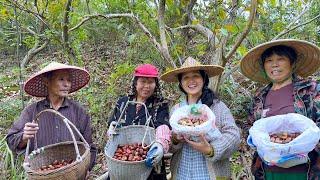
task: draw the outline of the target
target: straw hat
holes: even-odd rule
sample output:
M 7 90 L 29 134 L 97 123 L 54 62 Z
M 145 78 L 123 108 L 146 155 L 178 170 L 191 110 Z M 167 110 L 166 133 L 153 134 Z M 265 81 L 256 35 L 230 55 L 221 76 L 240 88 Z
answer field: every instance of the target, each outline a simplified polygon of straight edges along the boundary
M 207 73 L 209 77 L 211 77 L 219 75 L 223 72 L 224 68 L 218 65 L 203 65 L 199 62 L 191 57 L 188 57 L 185 61 L 180 68 L 177 68 L 173 70 L 167 72 L 163 74 L 160 78 L 162 80 L 168 82 L 178 82 L 178 74 L 184 73 L 187 72 L 199 70 L 203 70 Z
M 24 86 L 24 91 L 30 95 L 38 97 L 45 97 L 48 95 L 47 86 L 44 84 L 43 79 L 45 73 L 57 70 L 69 70 L 71 75 L 71 88 L 70 93 L 71 93 L 78 90 L 84 86 L 89 82 L 90 76 L 88 72 L 84 69 L 75 66 L 67 65 L 55 62 L 51 62 L 51 63 L 38 72 L 31 76 L 26 82 Z
M 320 66 L 320 48 L 313 44 L 309 42 L 300 40 L 288 39 L 280 39 L 282 40 L 277 40 L 264 43 L 250 50 L 242 59 L 240 65 L 241 70 L 243 75 L 254 81 L 264 83 L 269 83 L 271 80 L 267 79 L 263 73 L 263 70 L 259 62 L 262 54 L 265 50 L 273 46 L 279 45 L 283 45 L 288 46 L 296 50 L 297 56 L 296 66 L 295 73 L 300 76 L 306 77 L 312 74 L 317 71 Z

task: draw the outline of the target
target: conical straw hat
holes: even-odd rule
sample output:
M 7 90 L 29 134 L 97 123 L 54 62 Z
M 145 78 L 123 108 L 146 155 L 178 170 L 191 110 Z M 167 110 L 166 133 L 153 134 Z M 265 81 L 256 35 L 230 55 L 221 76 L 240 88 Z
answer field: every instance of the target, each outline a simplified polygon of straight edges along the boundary
M 69 70 L 71 77 L 71 88 L 70 93 L 74 92 L 85 86 L 89 81 L 90 77 L 89 72 L 84 69 L 75 66 L 67 65 L 56 62 L 51 62 L 51 63 L 38 72 L 31 76 L 26 82 L 24 86 L 24 91 L 30 95 L 38 97 L 45 97 L 48 95 L 47 86 L 46 87 L 43 81 L 43 78 L 45 74 L 46 73 L 57 70 Z
M 320 65 L 320 48 L 313 44 L 309 42 L 301 40 L 289 39 L 282 39 L 268 42 L 257 46 L 250 50 L 242 59 L 240 65 L 241 70 L 243 75 L 254 81 L 264 83 L 269 83 L 271 80 L 267 79 L 263 72 L 264 72 L 261 66 L 259 61 L 261 61 L 261 56 L 265 50 L 273 46 L 280 45 L 284 45 L 292 48 L 296 51 L 297 55 L 297 59 L 295 73 L 300 76 L 305 77 L 313 74 L 319 69 Z
M 178 82 L 178 74 L 184 73 L 187 72 L 199 70 L 203 70 L 207 73 L 209 77 L 211 77 L 219 75 L 223 72 L 224 68 L 218 65 L 203 65 L 192 57 L 188 57 L 185 61 L 180 68 L 177 68 L 173 70 L 167 72 L 163 74 L 160 78 L 162 80 L 168 82 Z

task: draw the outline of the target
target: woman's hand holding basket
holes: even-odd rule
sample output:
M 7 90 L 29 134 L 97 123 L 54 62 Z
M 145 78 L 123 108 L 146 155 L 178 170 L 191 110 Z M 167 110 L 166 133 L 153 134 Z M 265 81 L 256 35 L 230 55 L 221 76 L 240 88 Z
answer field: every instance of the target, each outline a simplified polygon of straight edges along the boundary
M 116 121 L 112 121 L 110 124 L 108 129 L 107 132 L 108 137 L 112 136 L 113 135 L 117 134 L 115 131 L 117 124 L 117 122 Z
M 164 154 L 164 152 L 163 148 L 161 144 L 157 142 L 155 142 L 150 148 L 150 149 L 147 154 L 146 160 L 146 164 L 149 168 L 150 167 L 154 166 L 160 162 Z

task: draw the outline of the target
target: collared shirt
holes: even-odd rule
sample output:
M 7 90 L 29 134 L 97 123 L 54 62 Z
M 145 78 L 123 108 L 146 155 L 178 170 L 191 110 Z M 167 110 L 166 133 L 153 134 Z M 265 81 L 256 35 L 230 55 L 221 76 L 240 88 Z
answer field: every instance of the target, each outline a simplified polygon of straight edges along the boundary
M 193 148 L 189 144 L 185 143 L 183 146 L 182 151 L 182 155 L 181 160 L 178 166 L 177 175 L 177 179 L 180 180 L 184 179 L 187 180 L 210 180 L 210 176 L 208 170 L 205 157 L 202 153 L 198 151 Z M 188 104 L 186 101 L 182 101 L 179 105 L 180 107 Z M 197 102 L 201 104 L 203 103 L 199 102 Z
M 36 148 L 43 147 L 48 145 L 66 141 L 72 141 L 71 135 L 68 129 L 60 117 L 50 112 L 45 112 L 40 115 L 38 125 L 39 123 L 39 129 L 37 133 L 35 138 L 31 139 L 30 148 L 30 152 Z M 58 111 L 74 124 L 87 142 L 90 146 L 91 158 L 91 163 L 90 170 L 93 166 L 95 161 L 97 151 L 95 146 L 92 140 L 92 132 L 91 127 L 90 118 L 83 107 L 76 102 L 66 98 L 65 99 L 62 105 L 58 110 Z M 35 118 L 38 113 L 46 109 L 51 109 L 50 103 L 48 99 L 45 99 L 38 102 L 32 104 L 26 107 L 22 112 L 19 119 L 16 121 L 8 132 L 7 139 L 6 139 L 10 149 L 16 153 L 20 154 L 25 151 L 25 148 L 20 150 L 18 146 L 22 139 L 24 126 L 28 122 L 32 122 Z M 73 133 L 77 141 L 81 141 L 80 137 L 77 134 L 73 129 Z M 37 143 L 37 147 L 35 147 L 34 139 Z

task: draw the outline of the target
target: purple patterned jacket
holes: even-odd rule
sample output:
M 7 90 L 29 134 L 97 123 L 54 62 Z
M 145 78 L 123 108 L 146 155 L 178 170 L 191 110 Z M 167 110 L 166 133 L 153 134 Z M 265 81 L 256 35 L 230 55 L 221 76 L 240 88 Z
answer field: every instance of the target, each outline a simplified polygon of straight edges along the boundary
M 314 80 L 308 79 L 303 79 L 293 76 L 293 83 L 294 89 L 293 93 L 294 97 L 294 106 L 295 112 L 303 115 L 311 119 L 316 123 L 319 128 L 320 126 L 320 83 Z M 244 134 L 245 132 L 247 137 L 250 128 L 256 120 L 260 119 L 262 114 L 264 104 L 267 94 L 271 88 L 273 84 L 270 84 L 260 90 L 259 89 L 253 99 L 252 105 L 249 111 L 249 117 L 247 121 L 244 126 Z M 317 173 L 320 178 L 320 170 L 314 166 L 316 160 L 316 156 L 315 158 L 311 159 L 312 168 L 311 175 L 315 176 Z M 316 147 L 316 151 L 318 151 L 317 149 Z M 317 157 L 317 154 L 315 153 Z

